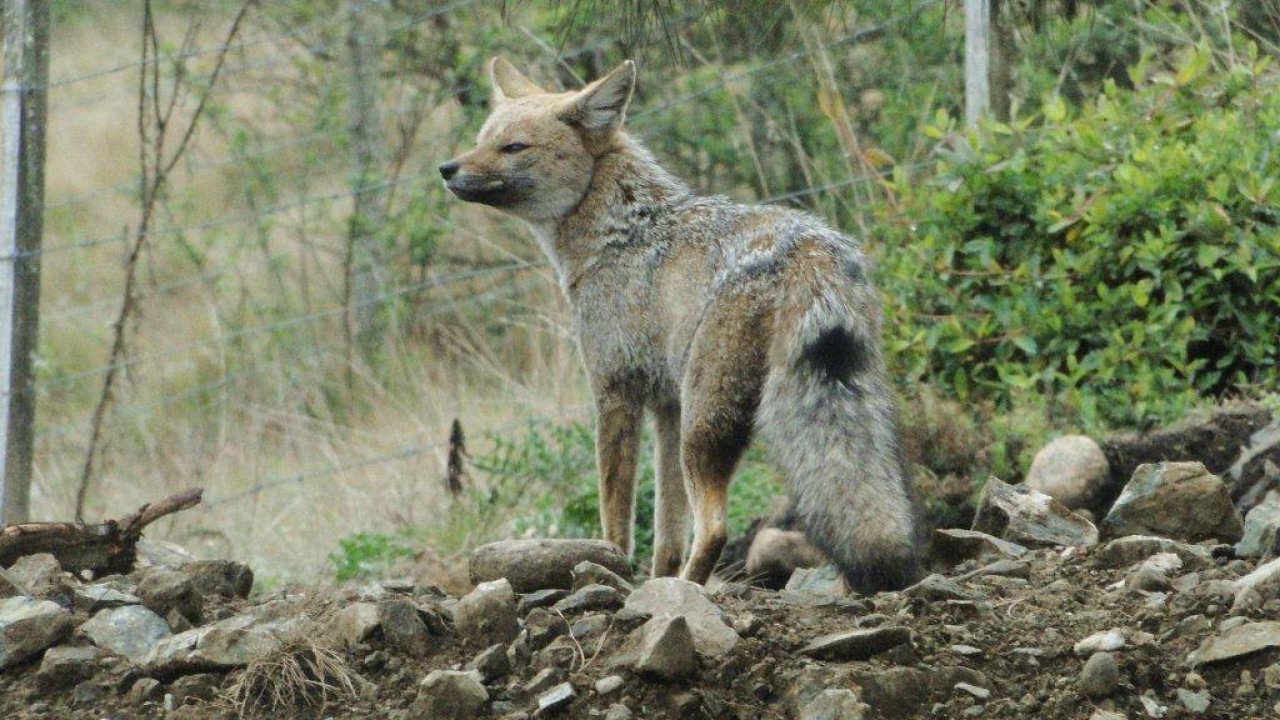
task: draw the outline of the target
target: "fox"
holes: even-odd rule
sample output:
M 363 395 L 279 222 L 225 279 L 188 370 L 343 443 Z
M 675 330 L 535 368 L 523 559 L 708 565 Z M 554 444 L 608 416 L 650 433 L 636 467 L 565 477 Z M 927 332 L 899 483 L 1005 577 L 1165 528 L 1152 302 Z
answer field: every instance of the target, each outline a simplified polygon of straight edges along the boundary
M 895 405 L 880 341 L 881 307 L 863 246 L 801 211 L 769 205 L 742 205 L 723 197 L 699 196 L 661 165 L 623 126 L 636 84 L 636 66 L 630 59 L 579 90 L 550 93 L 500 57 L 490 60 L 491 109 L 470 149 L 437 167 L 447 190 L 462 201 L 483 204 L 524 222 L 547 259 L 568 305 L 598 418 L 595 437 L 602 533 L 633 557 L 637 460 L 643 423 L 652 415 L 656 438 L 655 518 L 651 577 L 674 576 L 706 585 L 727 540 L 727 498 L 735 468 L 754 437 L 759 437 L 787 480 L 792 510 L 808 538 L 837 566 L 849 588 L 862 593 L 901 589 L 918 573 L 917 513 L 895 435 Z

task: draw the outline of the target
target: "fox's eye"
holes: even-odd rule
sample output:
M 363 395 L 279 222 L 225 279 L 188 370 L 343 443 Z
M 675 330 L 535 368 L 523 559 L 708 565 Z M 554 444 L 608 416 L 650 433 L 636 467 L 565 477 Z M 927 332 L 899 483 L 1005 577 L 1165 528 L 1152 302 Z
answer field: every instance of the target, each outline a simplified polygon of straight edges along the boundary
M 518 142 L 514 142 L 501 146 L 500 151 L 504 153 L 517 153 L 529 148 L 526 144 Z

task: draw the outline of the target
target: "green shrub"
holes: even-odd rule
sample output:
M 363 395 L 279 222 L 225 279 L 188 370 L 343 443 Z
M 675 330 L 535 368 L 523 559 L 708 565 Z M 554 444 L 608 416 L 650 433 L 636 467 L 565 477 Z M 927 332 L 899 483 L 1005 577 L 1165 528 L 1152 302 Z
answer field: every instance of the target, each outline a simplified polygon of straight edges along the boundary
M 1172 72 L 1153 71 L 1145 61 L 1130 72 L 1136 90 L 1123 91 L 1108 81 L 1102 95 L 1075 111 L 1051 97 L 1037 126 L 1031 118 L 987 126 L 956 138 L 945 116 L 930 133 L 952 141 L 940 147 L 935 177 L 916 184 L 897 177 L 898 204 L 893 217 L 882 212 L 880 274 L 887 301 L 888 349 L 910 379 L 935 383 L 962 399 L 989 398 L 1008 408 L 1016 396 L 1039 395 L 1046 398 L 1048 414 L 1077 418 L 1082 425 L 1142 425 L 1175 417 L 1199 397 L 1275 383 L 1280 363 L 1280 195 L 1275 179 L 1280 173 L 1280 95 L 1264 85 L 1263 60 L 1212 73 L 1209 51 L 1197 48 Z
M 339 540 L 339 550 L 328 555 L 329 560 L 333 564 L 335 579 L 340 582 L 359 577 L 374 576 L 387 570 L 395 561 L 413 556 L 413 551 L 406 545 L 404 537 L 372 532 L 360 532 Z

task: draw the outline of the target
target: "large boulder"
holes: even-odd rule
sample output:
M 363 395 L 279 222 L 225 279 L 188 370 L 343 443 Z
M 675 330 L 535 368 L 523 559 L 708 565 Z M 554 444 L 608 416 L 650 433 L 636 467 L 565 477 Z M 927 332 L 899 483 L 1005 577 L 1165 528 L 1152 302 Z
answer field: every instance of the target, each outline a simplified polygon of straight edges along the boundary
M 471 556 L 469 569 L 471 581 L 476 584 L 506 578 L 516 592 L 525 593 L 548 588 L 571 589 L 574 581 L 573 569 L 585 560 L 596 563 L 623 577 L 630 574 L 629 562 L 619 547 L 606 541 L 589 540 L 525 539 L 494 542 L 476 549 Z
M 303 625 L 308 622 L 301 614 L 288 617 L 285 613 L 280 617 L 266 617 L 251 615 L 237 615 L 215 623 L 183 632 L 160 640 L 138 663 L 140 670 L 145 674 L 162 678 L 206 670 L 226 670 L 247 665 L 249 661 L 279 648 L 287 637 L 310 631 Z
M 1242 522 L 1222 481 L 1198 462 L 1163 462 L 1139 466 L 1133 476 L 1101 523 L 1101 531 L 1107 539 L 1129 535 L 1154 535 L 1189 542 L 1213 539 L 1234 543 L 1242 537 Z
M 47 648 L 59 642 L 73 630 L 74 622 L 71 613 L 57 603 L 47 600 L 41 600 L 28 596 L 17 596 L 0 600 L 0 671 L 37 656 Z
M 1100 446 L 1091 438 L 1080 435 L 1070 435 L 1054 439 L 1043 447 L 1035 456 L 1030 466 L 1024 485 L 1050 496 L 1072 510 L 1093 508 L 1096 504 L 1098 495 L 1106 485 L 1110 469 L 1107 459 Z
M 701 585 L 677 578 L 666 577 L 652 579 L 643 584 L 626 598 L 624 610 L 636 615 L 662 619 L 683 616 L 687 622 L 698 652 L 704 656 L 717 657 L 724 655 L 740 641 L 740 637 L 724 620 L 720 609 L 705 596 L 704 589 Z
M 171 635 L 170 629 L 165 620 L 151 610 L 139 605 L 131 605 L 100 611 L 80 627 L 79 632 L 97 646 L 135 662 L 139 661 L 161 640 Z
M 972 529 L 992 536 L 1028 547 L 1063 546 L 1087 546 L 1096 544 L 1099 535 L 1093 524 L 1049 496 L 1026 486 L 1013 486 L 991 477 L 982 492 Z

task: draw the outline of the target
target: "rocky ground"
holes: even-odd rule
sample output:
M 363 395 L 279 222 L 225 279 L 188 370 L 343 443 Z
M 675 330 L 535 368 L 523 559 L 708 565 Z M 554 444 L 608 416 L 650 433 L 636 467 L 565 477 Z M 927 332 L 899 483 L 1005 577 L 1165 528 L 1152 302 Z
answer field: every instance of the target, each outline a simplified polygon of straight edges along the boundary
M 1280 718 L 1280 559 L 1275 559 L 1280 495 L 1267 495 L 1242 518 L 1226 483 L 1196 462 L 1140 465 L 1097 524 L 1028 485 L 987 484 L 972 529 L 935 531 L 928 553 L 935 572 L 907 590 L 861 597 L 847 593 L 829 566 L 795 570 L 783 590 L 722 581 L 706 589 L 672 578 L 633 582 L 616 547 L 597 541 L 510 541 L 479 549 L 469 563 L 475 590 L 455 598 L 410 577 L 347 588 L 293 587 L 255 596 L 250 568 L 228 561 L 194 561 L 176 548 L 146 542 L 136 572 L 92 581 L 64 573 L 52 555 L 25 556 L 0 574 L 0 718 L 133 718 L 311 717 L 446 720 L 469 718 L 798 718 L 805 720 L 876 718 Z

